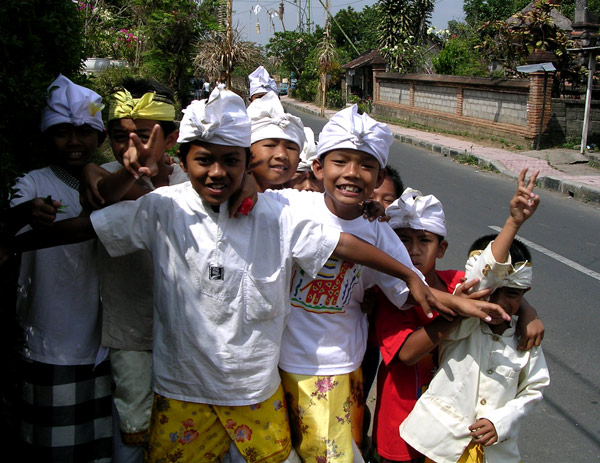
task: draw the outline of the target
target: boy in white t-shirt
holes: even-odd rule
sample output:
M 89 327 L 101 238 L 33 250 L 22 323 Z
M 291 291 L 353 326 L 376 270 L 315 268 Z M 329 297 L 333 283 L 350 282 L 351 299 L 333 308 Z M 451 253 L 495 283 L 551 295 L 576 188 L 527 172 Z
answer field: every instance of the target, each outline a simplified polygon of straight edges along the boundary
M 19 364 L 22 402 L 19 406 L 21 435 L 25 446 L 24 461 L 64 462 L 79 461 L 111 461 L 112 432 L 110 367 L 108 362 L 96 362 L 100 341 L 101 313 L 97 264 L 97 241 L 89 240 L 81 243 L 22 253 L 18 280 L 17 315 L 22 332 L 23 344 Z M 44 233 L 55 219 L 62 220 L 80 215 L 79 186 L 82 171 L 106 136 L 101 116 L 102 100 L 98 94 L 60 75 L 48 88 L 47 105 L 42 112 L 41 130 L 48 147 L 49 166 L 29 172 L 17 180 L 7 222 L 16 231 L 27 225 Z
M 399 308 L 407 302 L 411 282 L 407 283 L 345 260 L 331 257 L 315 278 L 296 268 L 292 276 L 291 291 L 291 313 L 285 330 L 279 363 L 285 392 L 289 402 L 295 449 L 303 460 L 312 461 L 325 458 L 329 461 L 353 461 L 361 442 L 364 407 L 361 365 L 365 351 L 367 336 L 367 319 L 360 306 L 365 289 L 377 285 Z M 351 233 L 384 251 L 420 275 L 414 268 L 404 247 L 388 224 L 379 221 L 371 222 L 363 219 L 362 203 L 384 179 L 388 151 L 393 139 L 390 130 L 365 114 L 359 114 L 356 105 L 335 114 L 325 126 L 319 138 L 318 157 L 312 162 L 315 175 L 324 182 L 325 194 L 289 189 L 265 192 L 293 209 L 309 211 L 318 220 L 341 231 Z M 485 317 L 474 301 L 461 300 L 437 291 L 435 296 L 459 311 Z M 273 120 L 273 131 L 279 130 L 278 121 Z
M 418 400 L 413 410 L 400 426 L 400 435 L 407 443 L 427 457 L 426 461 L 440 463 L 472 462 L 507 463 L 521 461 L 517 445 L 520 421 L 542 398 L 542 391 L 549 383 L 549 375 L 541 347 L 534 347 L 529 351 L 519 351 L 517 347 L 519 342 L 515 328 L 516 316 L 524 294 L 530 289 L 532 281 L 531 257 L 526 247 L 514 238 L 523 223 L 538 209 L 539 197 L 533 193 L 537 172 L 525 183 L 526 168 L 520 173 L 517 191 L 510 203 L 510 215 L 498 236 L 489 235 L 478 239 L 471 247 L 465 274 L 467 281 L 476 278 L 480 280 L 473 290 L 492 289 L 489 300 L 501 305 L 513 319 L 491 326 L 474 319 L 465 319 L 441 342 L 439 347 L 440 367 L 426 391 Z
M 227 200 L 240 190 L 249 158 L 250 124 L 241 99 L 231 92 L 218 87 L 207 101 L 193 102 L 186 111 L 180 130 L 181 157 L 191 183 L 158 189 L 134 202 L 123 202 L 93 213 L 91 217 L 69 220 L 70 235 L 56 225 L 36 240 L 52 242 L 58 238 L 73 240 L 97 235 L 112 255 L 122 255 L 138 249 L 151 250 L 154 262 L 154 327 L 153 340 L 155 404 L 151 421 L 147 461 L 160 461 L 182 457 L 194 461 L 218 461 L 225 455 L 232 440 L 244 458 L 277 462 L 285 460 L 292 450 L 286 407 L 277 367 L 282 334 L 289 311 L 289 282 L 294 262 L 310 275 L 315 275 L 331 255 L 369 265 L 411 281 L 425 295 L 426 288 L 411 270 L 377 249 L 350 235 L 329 229 L 265 196 L 260 196 L 251 214 L 234 219 L 229 217 Z M 128 153 L 131 168 L 140 173 L 153 171 L 152 162 L 142 168 L 134 157 L 151 158 L 158 131 L 156 125 L 146 146 L 132 134 L 136 150 Z

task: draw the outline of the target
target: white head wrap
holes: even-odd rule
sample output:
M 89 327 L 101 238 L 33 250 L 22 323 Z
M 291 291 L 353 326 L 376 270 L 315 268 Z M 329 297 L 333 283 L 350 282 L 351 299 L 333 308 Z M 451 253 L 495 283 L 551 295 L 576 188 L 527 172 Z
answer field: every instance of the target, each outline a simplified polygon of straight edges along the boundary
M 178 142 L 181 143 L 199 140 L 220 145 L 244 147 L 250 147 L 251 129 L 250 119 L 247 114 L 244 102 L 238 95 L 231 91 L 225 89 L 223 83 L 214 89 L 207 100 L 195 100 L 183 111 L 184 115 L 180 124 Z
M 41 131 L 45 132 L 49 127 L 64 123 L 72 124 L 76 126 L 80 126 L 86 124 L 99 131 L 105 130 L 102 118 L 101 111 L 104 107 L 101 96 L 89 89 L 73 83 L 61 73 L 56 80 L 47 88 L 47 106 L 43 109 L 41 119 Z
M 312 164 L 314 159 L 316 158 L 317 150 L 314 133 L 310 127 L 304 127 L 304 130 L 306 138 L 302 151 L 300 154 L 300 161 L 298 166 L 297 171 L 303 172 L 307 172 L 312 170 Z
M 250 97 L 258 93 L 266 93 L 271 91 L 278 95 L 278 91 L 277 86 L 275 80 L 271 78 L 267 70 L 262 66 L 260 66 L 248 76 L 250 84 Z
M 431 195 L 423 196 L 421 192 L 410 188 L 406 188 L 401 197 L 394 201 L 386 210 L 386 214 L 391 217 L 389 224 L 393 229 L 404 228 L 408 228 L 416 230 L 424 230 L 443 237 L 446 237 L 445 216 L 441 202 L 435 196 Z
M 252 123 L 252 130 L 251 143 L 266 139 L 283 139 L 292 141 L 296 143 L 300 149 L 304 146 L 305 139 L 304 126 L 300 118 L 285 112 L 278 97 L 274 93 L 270 92 L 263 97 L 254 101 L 248 106 L 247 111 Z
M 510 254 L 507 260 L 509 267 L 506 274 L 500 283 L 495 288 L 505 287 L 521 289 L 527 289 L 531 288 L 533 272 L 531 262 L 527 261 L 512 264 Z M 470 252 L 465 268 L 467 276 L 474 273 L 472 269 L 476 268 L 479 259 L 484 259 L 486 254 L 491 255 L 491 247 L 492 241 L 487 245 L 485 250 L 474 250 Z
M 319 135 L 318 152 L 319 158 L 327 152 L 336 149 L 348 148 L 362 151 L 370 154 L 376 158 L 382 169 L 386 166 L 390 147 L 393 141 L 391 130 L 384 124 L 376 121 L 365 113 L 359 114 L 357 104 L 342 110 L 332 116 Z

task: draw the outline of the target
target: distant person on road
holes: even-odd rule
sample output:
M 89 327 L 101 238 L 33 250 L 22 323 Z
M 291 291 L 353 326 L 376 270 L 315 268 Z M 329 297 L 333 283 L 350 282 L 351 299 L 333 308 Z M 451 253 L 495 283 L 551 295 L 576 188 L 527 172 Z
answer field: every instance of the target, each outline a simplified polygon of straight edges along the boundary
M 260 66 L 248 76 L 250 87 L 249 102 L 251 103 L 255 100 L 263 97 L 268 92 L 272 92 L 279 97 L 276 83 L 274 79 L 272 79 L 268 72 L 263 66 Z
M 520 351 L 516 328 L 518 311 L 524 294 L 530 289 L 532 281 L 531 257 L 525 245 L 515 239 L 518 230 L 535 211 L 539 203 L 539 197 L 533 193 L 537 171 L 525 184 L 526 168 L 520 174 L 516 193 L 510 203 L 510 214 L 499 235 L 487 235 L 475 241 L 471 247 L 465 273 L 466 281 L 480 280 L 472 287 L 472 291 L 491 290 L 489 301 L 499 304 L 512 317 L 511 321 L 489 324 L 470 318 L 450 321 L 440 318 L 409 336 L 400 349 L 400 359 L 409 364 L 422 360 L 423 355 L 439 344 L 439 368 L 425 393 L 419 398 L 413 410 L 400 426 L 400 434 L 406 443 L 427 457 L 426 461 L 441 462 L 519 462 L 520 457 L 517 445 L 520 421 L 542 398 L 542 392 L 549 383 L 549 374 L 541 348 L 536 346 L 529 351 Z M 443 254 L 446 245 L 433 241 L 430 252 L 423 254 L 423 258 Z M 441 278 L 440 282 L 449 286 L 452 279 Z
M 203 88 L 203 97 L 204 99 L 208 99 L 210 95 L 211 89 L 210 82 L 207 80 L 206 80 L 203 85 L 202 90 Z

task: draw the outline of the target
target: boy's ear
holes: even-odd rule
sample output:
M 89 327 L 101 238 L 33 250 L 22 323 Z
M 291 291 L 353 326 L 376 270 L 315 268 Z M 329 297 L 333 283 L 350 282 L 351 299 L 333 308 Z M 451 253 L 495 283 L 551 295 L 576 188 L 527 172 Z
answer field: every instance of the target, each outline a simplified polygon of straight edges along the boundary
M 377 180 L 375 188 L 376 189 L 380 187 L 385 179 L 387 174 L 387 171 L 383 168 L 380 167 L 379 170 L 377 177 Z
M 439 259 L 443 258 L 448 247 L 448 242 L 445 240 L 443 240 L 439 243 L 438 248 L 438 252 L 436 257 Z
M 321 159 L 319 158 L 313 160 L 312 166 L 312 170 L 316 178 L 321 181 L 323 180 L 323 164 Z
M 165 142 L 165 150 L 167 150 L 171 148 L 177 143 L 177 139 L 179 134 L 179 130 L 175 130 L 172 132 L 166 137 Z

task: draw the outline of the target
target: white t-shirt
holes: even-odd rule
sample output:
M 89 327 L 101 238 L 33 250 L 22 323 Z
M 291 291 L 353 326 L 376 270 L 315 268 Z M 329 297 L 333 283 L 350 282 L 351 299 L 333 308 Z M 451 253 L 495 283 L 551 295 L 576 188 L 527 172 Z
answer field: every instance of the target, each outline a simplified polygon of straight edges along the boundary
M 157 393 L 178 400 L 221 405 L 246 405 L 264 401 L 274 393 L 280 382 L 277 366 L 283 330 L 289 310 L 289 286 L 292 267 L 295 262 L 311 275 L 316 275 L 339 242 L 339 233 L 292 212 L 274 200 L 261 196 L 250 215 L 229 219 L 226 204 L 216 213 L 200 197 L 189 183 L 155 190 L 134 202 L 126 201 L 93 213 L 91 219 L 98 236 L 112 256 L 123 255 L 139 249 L 147 249 L 152 253 L 154 264 L 154 388 Z
M 152 350 L 152 329 L 153 295 L 152 291 L 148 291 L 147 282 L 153 280 L 153 270 L 152 257 L 148 251 L 142 250 L 125 256 L 111 257 L 100 243 L 99 248 L 99 264 L 101 295 L 103 308 L 102 325 L 102 345 L 111 348 L 129 350 Z M 173 170 L 169 177 L 169 184 L 173 185 L 189 181 L 189 177 L 178 164 L 173 164 Z M 110 172 L 114 172 L 124 167 L 118 161 L 114 161 L 100 166 Z
M 97 240 L 90 240 L 82 243 L 55 247 L 23 253 L 19 275 L 17 301 L 17 315 L 25 336 L 24 356 L 38 362 L 59 365 L 93 364 L 100 344 L 100 301 L 96 254 Z M 70 187 L 56 176 L 50 167 L 32 171 L 17 180 L 15 187 L 19 196 L 11 200 L 11 207 L 38 197 L 44 198 L 51 194 L 53 200 L 60 200 L 65 209 L 57 217 L 57 221 L 78 216 L 82 210 L 77 189 Z M 29 225 L 20 232 L 30 230 Z
M 405 282 L 365 267 L 331 257 L 315 279 L 296 268 L 292 277 L 290 300 L 292 308 L 285 332 L 281 351 L 280 368 L 291 373 L 309 375 L 337 375 L 352 372 L 361 365 L 366 348 L 368 329 L 368 322 L 360 307 L 365 289 L 376 285 L 383 290 L 389 300 L 401 308 L 405 303 L 409 292 Z M 376 221 L 370 222 L 362 217 L 352 220 L 340 219 L 328 210 L 322 193 L 299 191 L 291 189 L 269 190 L 265 193 L 290 206 L 292 210 L 308 211 L 318 221 L 338 230 L 352 234 L 377 247 L 421 275 L 413 266 L 404 245 L 388 224 Z

